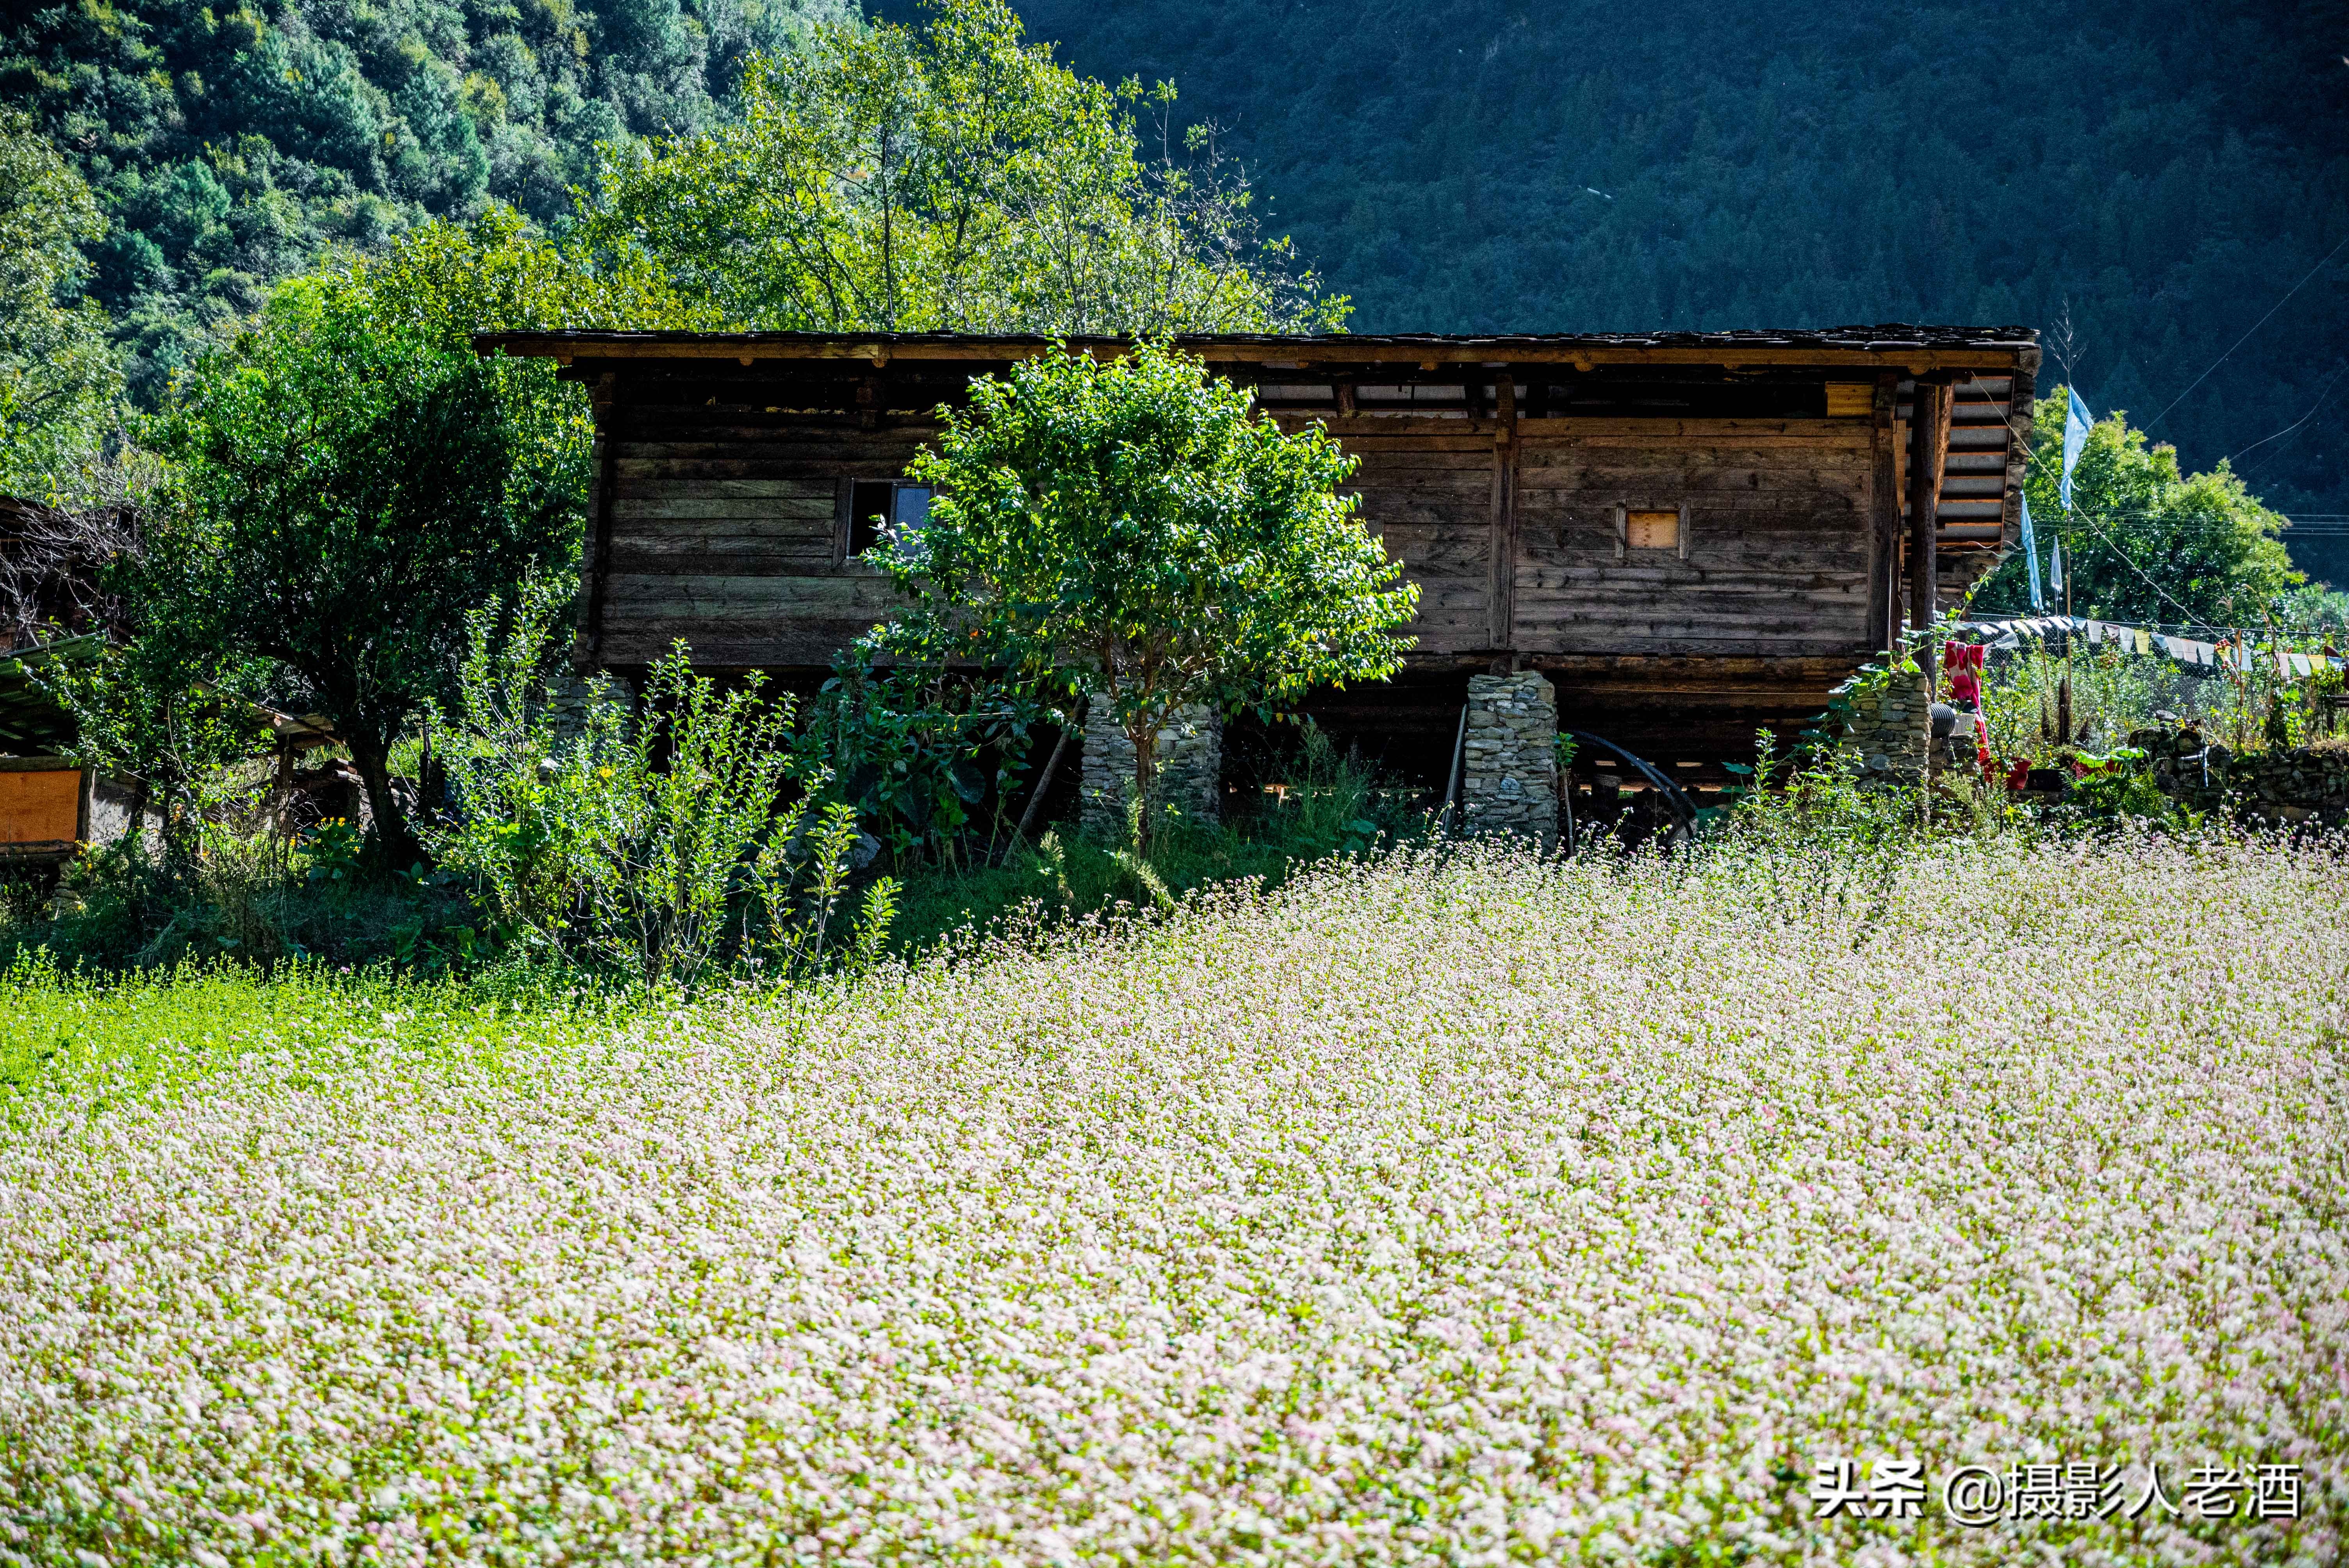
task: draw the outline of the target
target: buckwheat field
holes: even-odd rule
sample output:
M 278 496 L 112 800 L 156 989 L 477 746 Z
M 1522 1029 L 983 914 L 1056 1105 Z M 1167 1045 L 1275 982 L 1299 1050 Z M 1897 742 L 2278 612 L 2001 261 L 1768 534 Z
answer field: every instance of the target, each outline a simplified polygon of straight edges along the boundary
M 153 1041 L 133 1060 L 83 1041 L 0 1099 L 0 1558 L 36 1563 L 2338 1563 L 2349 1514 L 2348 901 L 2333 851 L 2127 842 L 2098 849 L 1956 844 L 1868 869 L 1731 853 L 1609 867 L 1478 853 L 1322 872 L 1271 896 L 1196 902 L 1164 924 L 998 946 L 774 1003 L 709 1004 L 595 1029 L 483 1012 L 461 1028 L 393 1008 L 321 1036 L 261 1010 Z M 2117 1468 L 2120 1503 L 1967 1527 L 1942 1508 L 1944 1477 L 2036 1464 Z M 1816 1478 L 1841 1460 L 1915 1462 L 1929 1486 L 1917 1517 L 1819 1517 Z M 2230 1516 L 2178 1507 L 2198 1470 L 2243 1478 Z M 2260 1467 L 2296 1467 L 2295 1517 L 2251 1507 Z M 2165 1496 L 2132 1513 L 2158 1458 Z

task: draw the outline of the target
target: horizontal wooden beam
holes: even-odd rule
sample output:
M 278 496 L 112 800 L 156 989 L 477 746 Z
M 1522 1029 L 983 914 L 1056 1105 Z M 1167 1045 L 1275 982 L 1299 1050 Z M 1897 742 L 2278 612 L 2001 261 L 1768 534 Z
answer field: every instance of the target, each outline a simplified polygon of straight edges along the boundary
M 1832 677 L 1850 665 L 1847 658 L 1818 655 L 1647 655 L 1591 654 L 1538 655 L 1530 662 L 1568 678 L 1609 678 L 1648 680 L 1700 680 L 1714 682 L 1806 682 Z M 1852 657 L 1867 656 L 1857 650 Z

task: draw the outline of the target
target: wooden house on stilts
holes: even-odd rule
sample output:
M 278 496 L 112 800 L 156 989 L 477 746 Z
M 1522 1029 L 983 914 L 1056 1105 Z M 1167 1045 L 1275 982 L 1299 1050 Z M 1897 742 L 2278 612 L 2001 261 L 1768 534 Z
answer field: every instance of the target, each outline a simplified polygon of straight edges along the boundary
M 1422 588 L 1410 667 L 1386 685 L 1331 693 L 1307 706 L 1318 723 L 1401 772 L 1441 789 L 1464 758 L 1470 821 L 1542 828 L 1543 748 L 1468 741 L 1480 705 L 1604 738 L 1684 785 L 1719 785 L 1723 762 L 1750 756 L 1757 727 L 1796 727 L 1822 710 L 1831 688 L 1974 583 L 2016 538 L 2038 346 L 2027 329 L 1889 325 L 1806 331 L 1496 336 L 1209 336 L 1178 340 L 1288 428 L 1319 422 L 1357 457 L 1361 517 Z M 1051 348 L 1039 337 L 609 333 L 486 334 L 481 351 L 551 357 L 591 391 L 596 423 L 596 469 L 577 656 L 583 666 L 633 672 L 682 637 L 703 665 L 807 681 L 890 607 L 886 580 L 858 559 L 879 519 L 914 519 L 927 498 L 902 482 L 905 464 L 974 377 Z M 1641 779 L 1607 748 L 1584 747 L 1568 784 L 1589 807 Z M 1071 350 L 1115 355 L 1123 341 L 1077 339 Z

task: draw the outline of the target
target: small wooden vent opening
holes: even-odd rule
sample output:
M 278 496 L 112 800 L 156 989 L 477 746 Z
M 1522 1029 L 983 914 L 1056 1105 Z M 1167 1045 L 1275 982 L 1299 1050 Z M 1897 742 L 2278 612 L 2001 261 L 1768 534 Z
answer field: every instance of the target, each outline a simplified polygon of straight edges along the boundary
M 1688 554 L 1688 518 L 1686 505 L 1673 508 L 1624 506 L 1616 508 L 1616 541 L 1618 560 L 1626 558 L 1630 552 L 1668 552 L 1684 560 Z
M 1869 382 L 1831 382 L 1826 384 L 1826 410 L 1828 418 L 1868 418 L 1874 411 L 1875 387 Z
M 1650 510 L 1630 510 L 1626 512 L 1627 544 L 1633 549 L 1667 550 L 1677 551 L 1679 545 L 1680 518 L 1677 511 Z

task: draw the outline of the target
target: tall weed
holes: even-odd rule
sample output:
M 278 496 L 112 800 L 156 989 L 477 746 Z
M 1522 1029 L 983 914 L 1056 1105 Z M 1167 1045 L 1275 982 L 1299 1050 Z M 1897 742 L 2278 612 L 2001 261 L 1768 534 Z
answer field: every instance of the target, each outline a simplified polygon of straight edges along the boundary
M 465 880 L 502 938 L 533 956 L 618 972 L 646 984 L 697 986 L 727 973 L 787 978 L 826 964 L 857 831 L 853 808 L 820 799 L 830 776 L 791 748 L 794 707 L 788 695 L 768 699 L 757 676 L 729 690 L 693 671 L 682 643 L 655 663 L 635 709 L 615 697 L 607 676 L 594 681 L 576 727 L 564 729 L 543 677 L 551 634 L 528 616 L 501 641 L 494 609 L 475 615 L 460 683 L 460 708 L 441 752 L 458 799 L 455 819 L 430 830 L 430 844 L 445 870 Z M 894 888 L 867 893 L 864 920 L 884 921 L 895 895 Z M 850 957 L 879 946 L 860 928 L 843 947 Z

